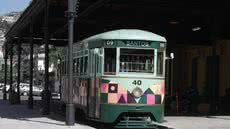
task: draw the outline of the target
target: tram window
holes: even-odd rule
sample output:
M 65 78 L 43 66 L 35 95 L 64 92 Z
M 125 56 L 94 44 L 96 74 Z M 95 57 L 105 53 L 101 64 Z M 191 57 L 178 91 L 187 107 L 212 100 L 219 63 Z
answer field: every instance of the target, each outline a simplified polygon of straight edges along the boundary
M 134 72 L 149 73 L 153 73 L 154 71 L 154 50 L 138 49 L 121 49 L 120 52 L 120 72 Z
M 116 48 L 105 48 L 104 51 L 105 55 L 104 53 L 105 56 L 104 61 L 104 73 L 108 75 L 109 74 L 114 75 L 116 72 Z
M 88 57 L 87 56 L 83 58 L 85 58 L 84 61 L 85 59 L 84 64 L 84 73 L 87 73 L 88 71 L 87 72 L 88 68 Z
M 80 60 L 81 59 L 77 58 L 77 64 L 76 68 L 77 66 L 76 71 L 78 75 L 80 71 Z
M 157 52 L 157 75 L 163 75 L 163 60 L 164 62 L 163 57 L 164 59 L 163 54 L 164 56 L 163 52 Z
M 76 73 L 76 69 L 77 69 L 76 65 L 77 65 L 76 59 L 74 59 L 73 62 L 73 73 Z
M 80 73 L 83 74 L 83 66 L 84 62 L 82 61 L 84 61 L 82 56 L 80 59 Z

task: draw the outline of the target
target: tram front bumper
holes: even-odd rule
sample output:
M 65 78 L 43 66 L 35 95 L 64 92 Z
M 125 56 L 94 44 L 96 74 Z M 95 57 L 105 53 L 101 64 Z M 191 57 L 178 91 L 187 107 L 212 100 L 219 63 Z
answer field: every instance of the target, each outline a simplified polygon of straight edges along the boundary
M 154 117 L 157 122 L 161 122 L 163 121 L 164 113 L 164 106 L 163 104 L 157 105 L 134 105 L 116 104 L 101 104 L 101 114 L 100 116 L 101 122 L 107 123 L 111 123 L 115 122 L 120 115 L 120 114 L 125 113 L 135 114 L 136 113 L 150 113 Z

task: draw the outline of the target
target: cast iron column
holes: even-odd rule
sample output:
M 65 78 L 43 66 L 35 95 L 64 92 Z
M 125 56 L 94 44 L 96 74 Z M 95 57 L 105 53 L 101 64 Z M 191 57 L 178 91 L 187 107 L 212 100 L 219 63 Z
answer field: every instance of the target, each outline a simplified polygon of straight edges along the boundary
M 29 91 L 28 106 L 29 109 L 33 109 L 33 51 L 34 47 L 33 38 L 33 21 L 31 17 L 30 30 L 30 80 Z
M 69 34 L 68 39 L 68 67 L 69 65 L 68 72 L 68 100 L 66 106 L 66 125 L 74 125 L 75 121 L 75 110 L 73 102 L 73 59 L 72 54 L 73 54 L 72 50 L 73 46 L 73 42 L 74 36 L 73 38 L 74 28 L 74 19 L 76 15 L 75 6 L 77 0 L 68 0 L 68 33 Z
M 214 15 L 209 15 L 206 20 L 209 27 L 210 33 L 209 32 L 210 40 L 211 44 L 212 42 L 212 53 L 211 62 L 212 60 L 211 66 L 212 70 L 210 71 L 211 73 L 210 85 L 209 89 L 210 91 L 209 95 L 210 107 L 210 113 L 217 113 L 219 109 L 219 100 L 220 102 L 219 95 L 219 61 L 219 57 L 217 54 L 217 50 L 216 52 L 217 47 L 217 43 L 219 39 L 220 33 L 220 24 L 218 20 L 219 19 L 220 19 L 217 14 L 212 14 Z
M 13 83 L 13 61 L 12 63 L 13 57 L 13 46 L 11 42 L 10 44 L 10 82 L 9 95 L 9 99 L 11 104 L 13 104 L 13 85 L 12 87 Z
M 19 40 L 18 49 L 18 70 L 17 83 L 17 104 L 20 104 L 20 72 L 21 66 L 20 68 L 21 64 L 21 40 Z
M 219 39 L 219 35 L 220 31 L 218 19 L 220 19 L 214 16 L 211 16 L 211 32 L 210 36 L 212 44 L 212 70 L 213 68 L 212 75 L 212 100 L 210 100 L 214 102 L 211 102 L 211 112 L 213 113 L 217 113 L 219 110 L 219 79 L 219 56 L 217 54 L 217 43 Z
M 44 81 L 45 79 L 45 84 L 42 96 L 43 106 L 43 115 L 48 115 L 50 112 L 50 106 L 51 92 L 50 92 L 48 87 L 49 83 L 49 72 L 48 74 L 49 70 L 48 72 L 49 66 L 49 47 L 48 40 L 49 42 L 48 31 L 48 26 L 49 10 L 49 4 L 48 0 L 44 0 L 46 1 L 45 13 L 44 18 L 44 35 L 45 51 L 45 76 Z
M 5 71 L 5 79 L 4 77 L 5 81 L 4 79 L 5 84 L 4 82 L 3 95 L 3 100 L 7 100 L 6 88 L 7 80 L 7 71 L 8 73 L 7 66 L 8 64 L 7 63 L 8 53 L 7 48 L 7 43 L 5 46 L 5 56 L 4 57 L 5 61 L 5 65 L 4 69 L 5 67 L 4 73 Z

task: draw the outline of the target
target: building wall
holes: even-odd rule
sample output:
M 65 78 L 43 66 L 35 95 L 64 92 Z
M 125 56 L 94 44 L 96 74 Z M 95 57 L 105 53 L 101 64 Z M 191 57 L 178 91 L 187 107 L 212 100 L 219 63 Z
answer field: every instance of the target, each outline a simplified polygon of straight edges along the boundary
M 230 88 L 230 40 L 222 40 L 218 42 L 217 47 L 217 53 L 220 57 L 220 71 L 219 75 L 220 79 L 220 87 L 219 92 L 220 96 L 224 96 L 227 89 Z
M 173 50 L 175 54 L 174 67 L 174 86 L 178 87 L 183 90 L 190 86 L 192 86 L 192 73 L 193 71 L 192 66 L 193 60 L 197 59 L 197 78 L 196 85 L 198 89 L 199 93 L 199 95 L 203 95 L 205 91 L 205 88 L 208 84 L 206 80 L 207 68 L 207 57 L 212 56 L 212 46 L 195 46 L 181 45 L 183 46 L 178 46 L 174 49 Z M 221 40 L 217 42 L 217 46 L 216 48 L 217 54 L 219 57 L 219 93 L 220 97 L 224 96 L 227 88 L 230 88 L 230 40 Z
M 174 65 L 174 82 L 175 86 L 179 88 L 181 90 L 183 90 L 187 88 L 192 86 L 192 71 L 193 73 L 192 64 L 193 60 L 196 59 L 197 61 L 197 83 L 196 83 L 199 93 L 200 95 L 203 91 L 203 89 L 206 85 L 206 59 L 207 57 L 212 55 L 212 51 L 211 53 L 212 48 L 207 46 L 177 46 L 175 50 L 174 48 L 175 56 Z

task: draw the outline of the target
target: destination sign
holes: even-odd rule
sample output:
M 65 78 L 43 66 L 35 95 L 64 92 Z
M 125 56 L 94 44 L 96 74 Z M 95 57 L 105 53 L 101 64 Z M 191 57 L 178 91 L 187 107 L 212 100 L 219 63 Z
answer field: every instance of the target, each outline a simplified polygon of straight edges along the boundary
M 107 40 L 105 41 L 104 42 L 104 47 L 133 47 L 148 48 L 157 48 L 164 47 L 164 44 L 163 47 L 161 42 L 148 41 L 134 40 Z
M 145 41 L 126 41 L 125 45 L 126 43 L 126 46 L 137 46 L 146 47 L 150 47 L 150 43 Z

